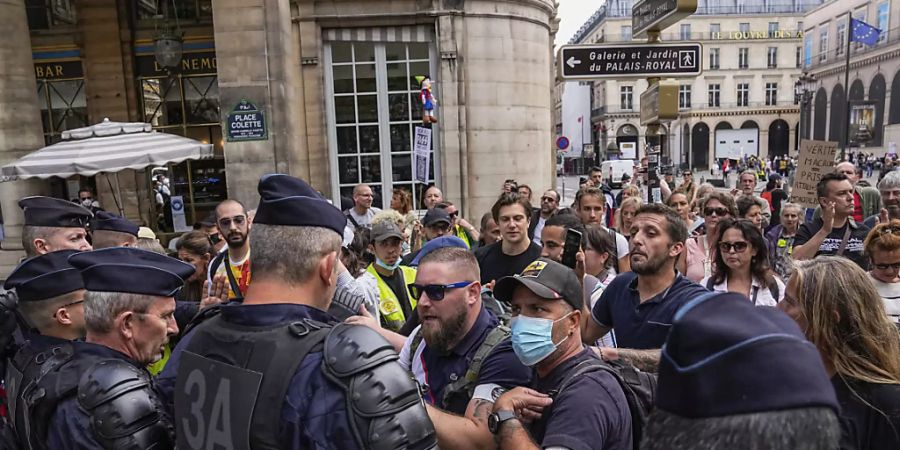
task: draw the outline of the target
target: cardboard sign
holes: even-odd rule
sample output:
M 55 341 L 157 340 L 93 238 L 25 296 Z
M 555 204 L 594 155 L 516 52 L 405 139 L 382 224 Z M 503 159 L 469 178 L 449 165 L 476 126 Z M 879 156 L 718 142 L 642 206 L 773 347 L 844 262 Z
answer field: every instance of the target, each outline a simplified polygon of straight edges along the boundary
M 807 207 L 814 208 L 819 205 L 816 193 L 816 185 L 823 175 L 834 170 L 835 158 L 837 153 L 838 143 L 834 142 L 807 140 L 801 140 L 797 168 L 791 192 L 791 202 Z

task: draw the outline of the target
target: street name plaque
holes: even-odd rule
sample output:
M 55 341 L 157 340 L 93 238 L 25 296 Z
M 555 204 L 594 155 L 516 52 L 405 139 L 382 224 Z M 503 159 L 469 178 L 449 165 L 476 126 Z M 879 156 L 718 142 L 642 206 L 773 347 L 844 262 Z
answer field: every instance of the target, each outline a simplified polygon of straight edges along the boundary
M 558 65 L 560 69 L 560 78 L 567 80 L 608 78 L 651 77 L 694 77 L 701 73 L 702 46 L 698 43 L 671 43 L 639 44 L 566 45 L 560 48 Z
M 672 80 L 663 80 L 656 84 L 651 86 L 640 95 L 640 121 L 642 125 L 677 119 L 678 115 L 678 98 L 679 82 Z
M 696 12 L 698 0 L 640 0 L 633 4 L 632 13 L 632 17 L 633 37 L 638 38 L 645 37 L 648 31 L 661 31 L 688 16 Z

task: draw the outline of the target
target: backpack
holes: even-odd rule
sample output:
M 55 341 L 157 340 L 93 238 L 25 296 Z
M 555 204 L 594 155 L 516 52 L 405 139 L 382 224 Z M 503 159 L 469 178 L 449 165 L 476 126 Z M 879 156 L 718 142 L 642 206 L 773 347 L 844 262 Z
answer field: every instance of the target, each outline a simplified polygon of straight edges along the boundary
M 231 301 L 243 302 L 243 295 L 233 274 L 229 267 L 226 267 L 225 271 L 231 291 L 235 293 L 235 298 Z M 208 271 L 210 274 L 210 280 L 214 275 L 219 267 L 228 256 L 229 252 L 227 250 L 218 253 L 210 263 Z
M 589 373 L 601 370 L 611 374 L 616 380 L 622 389 L 628 404 L 632 423 L 632 431 L 633 449 L 639 449 L 643 431 L 656 400 L 657 375 L 652 373 L 644 372 L 634 367 L 618 361 L 604 361 L 598 358 L 590 358 L 579 363 L 570 371 L 565 376 L 557 389 L 549 393 L 551 397 L 555 398 L 576 380 Z

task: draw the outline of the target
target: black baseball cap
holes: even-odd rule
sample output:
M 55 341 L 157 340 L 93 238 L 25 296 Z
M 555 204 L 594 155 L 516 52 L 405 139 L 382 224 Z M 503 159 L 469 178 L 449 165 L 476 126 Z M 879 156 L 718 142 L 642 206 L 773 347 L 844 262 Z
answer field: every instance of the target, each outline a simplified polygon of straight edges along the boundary
M 424 226 L 429 227 L 436 224 L 440 222 L 444 222 L 448 225 L 452 223 L 449 215 L 445 209 L 437 208 L 432 208 L 427 211 L 424 217 L 422 222 Z
M 493 292 L 495 297 L 501 301 L 510 302 L 515 288 L 520 285 L 526 287 L 539 297 L 547 299 L 562 299 L 574 308 L 580 310 L 584 306 L 581 285 L 574 271 L 566 266 L 546 258 L 541 258 L 529 264 L 520 274 L 501 278 L 496 284 Z

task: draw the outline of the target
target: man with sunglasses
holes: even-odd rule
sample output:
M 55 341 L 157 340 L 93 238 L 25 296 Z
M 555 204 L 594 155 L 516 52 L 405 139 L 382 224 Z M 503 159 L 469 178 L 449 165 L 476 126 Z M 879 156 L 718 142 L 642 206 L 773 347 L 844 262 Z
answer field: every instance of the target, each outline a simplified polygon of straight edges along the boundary
M 83 303 L 86 340 L 61 344 L 34 361 L 41 366 L 41 375 L 36 383 L 23 386 L 23 395 L 31 400 L 30 409 L 16 409 L 17 423 L 25 423 L 26 433 L 19 433 L 19 438 L 30 440 L 24 448 L 76 449 L 143 448 L 171 449 L 175 447 L 174 424 L 165 410 L 146 366 L 162 359 L 167 342 L 179 331 L 174 317 L 175 303 L 173 296 L 195 270 L 193 266 L 157 253 L 131 248 L 118 247 L 72 254 L 66 261 L 79 272 L 86 290 Z
M 236 200 L 228 199 L 220 203 L 215 210 L 216 223 L 219 234 L 224 237 L 227 245 L 227 250 L 218 254 L 210 263 L 207 282 L 211 285 L 215 276 L 222 276 L 227 278 L 229 287 L 228 299 L 240 301 L 246 293 L 251 280 L 250 249 L 249 231 L 251 226 L 244 204 Z
M 547 220 L 554 216 L 558 212 L 560 196 L 555 190 L 549 190 L 544 192 L 540 200 L 540 208 L 535 209 L 532 215 L 528 232 L 530 237 L 535 244 L 542 245 L 541 239 L 542 231 Z
M 460 248 L 446 247 L 429 252 L 420 262 L 413 292 L 418 298 L 417 310 L 421 325 L 414 330 L 401 348 L 400 361 L 424 388 L 424 395 L 429 415 L 435 427 L 440 448 L 494 448 L 494 442 L 487 424 L 492 404 L 501 393 L 516 386 L 530 384 L 531 371 L 519 361 L 512 349 L 508 329 L 501 327 L 498 318 L 483 306 L 479 278 L 479 265 L 472 253 Z
M 854 187 L 844 173 L 832 172 L 824 175 L 817 183 L 816 192 L 822 212 L 822 216 L 800 226 L 794 241 L 794 260 L 811 259 L 819 255 L 834 255 L 848 258 L 867 271 L 870 262 L 864 253 L 864 242 L 870 229 L 862 223 L 858 223 L 853 219 L 854 205 Z
M 451 234 L 457 237 L 467 244 L 467 248 L 472 248 L 476 242 L 480 239 L 480 235 L 476 228 L 463 218 L 459 216 L 459 212 L 457 208 L 452 202 L 444 201 L 433 206 L 438 209 L 442 209 L 446 211 L 451 221 Z

